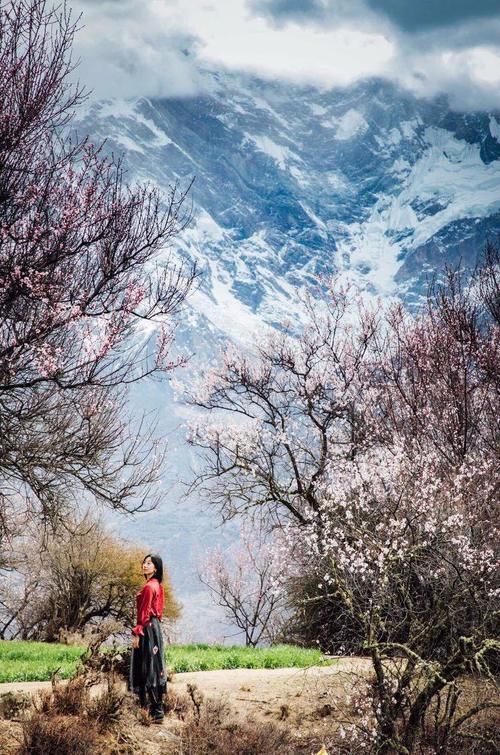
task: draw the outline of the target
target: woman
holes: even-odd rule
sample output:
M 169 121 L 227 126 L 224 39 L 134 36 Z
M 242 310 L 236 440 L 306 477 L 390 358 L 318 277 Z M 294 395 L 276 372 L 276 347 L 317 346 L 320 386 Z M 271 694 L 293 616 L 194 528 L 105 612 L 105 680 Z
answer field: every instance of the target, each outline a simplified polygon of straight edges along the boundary
M 163 641 L 160 622 L 162 617 L 164 604 L 163 575 L 163 565 L 160 556 L 148 554 L 142 562 L 142 569 L 146 582 L 137 596 L 137 624 L 132 630 L 132 652 L 130 672 L 130 689 L 138 695 L 141 707 L 148 708 L 153 722 L 161 723 L 164 715 L 163 704 L 163 696 L 166 691 L 166 676 Z

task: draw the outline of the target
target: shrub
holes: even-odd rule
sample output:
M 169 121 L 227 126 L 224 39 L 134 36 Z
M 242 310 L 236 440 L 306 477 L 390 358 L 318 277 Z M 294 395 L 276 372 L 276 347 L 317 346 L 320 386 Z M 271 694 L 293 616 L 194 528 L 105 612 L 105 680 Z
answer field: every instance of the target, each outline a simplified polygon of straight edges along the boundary
M 22 721 L 23 744 L 16 755 L 83 755 L 99 753 L 110 755 L 135 755 L 140 752 L 140 744 L 134 733 L 132 724 L 137 718 L 130 715 L 129 698 L 116 684 L 113 676 L 99 676 L 99 682 L 104 683 L 101 691 L 94 690 L 96 678 L 80 674 L 66 684 L 54 682 L 52 690 L 42 692 L 33 702 L 33 713 Z
M 190 708 L 186 724 L 180 733 L 181 741 L 181 752 L 187 755 L 245 755 L 274 755 L 279 752 L 292 753 L 292 740 L 288 730 L 270 723 L 262 723 L 250 718 L 243 723 L 231 721 L 229 704 L 221 699 L 206 699 L 194 685 L 188 685 L 188 696 L 182 706 L 177 695 L 176 705 L 181 707 L 183 717 L 185 717 L 185 708 Z
M 190 701 L 186 695 L 178 693 L 171 688 L 167 686 L 167 692 L 164 699 L 165 712 L 173 714 L 176 717 L 181 720 L 185 720 L 186 719 L 191 708 Z
M 51 753 L 59 755 L 92 755 L 103 750 L 102 746 L 103 742 L 102 738 L 94 727 L 89 726 L 87 722 L 77 716 L 53 715 L 48 716 L 41 712 L 37 712 L 23 724 L 24 741 L 19 751 L 19 755 L 47 755 Z
M 219 755 L 274 755 L 279 752 L 285 752 L 290 755 L 294 751 L 289 749 L 291 742 L 289 734 L 284 730 L 271 723 L 261 723 L 249 718 L 244 724 L 224 724 L 218 721 L 216 704 L 209 703 L 206 714 L 201 717 L 199 722 L 191 721 L 182 733 L 182 742 L 186 752 L 190 755 L 211 755 L 215 752 Z
M 18 717 L 30 704 L 30 699 L 28 695 L 24 694 L 17 694 L 9 692 L 1 695 L 0 698 L 0 718 L 9 720 Z
M 48 691 L 42 691 L 34 701 L 34 705 L 35 711 L 41 715 L 47 716 L 51 715 L 72 716 L 78 715 L 84 710 L 86 702 L 88 698 L 88 690 L 85 684 L 83 677 L 77 677 L 70 680 L 67 684 L 63 684 L 53 681 L 52 689 Z
M 102 730 L 110 729 L 119 722 L 122 712 L 125 699 L 125 695 L 113 681 L 112 679 L 108 678 L 106 687 L 100 694 L 90 698 L 87 703 L 86 710 L 88 717 L 95 721 L 98 727 Z

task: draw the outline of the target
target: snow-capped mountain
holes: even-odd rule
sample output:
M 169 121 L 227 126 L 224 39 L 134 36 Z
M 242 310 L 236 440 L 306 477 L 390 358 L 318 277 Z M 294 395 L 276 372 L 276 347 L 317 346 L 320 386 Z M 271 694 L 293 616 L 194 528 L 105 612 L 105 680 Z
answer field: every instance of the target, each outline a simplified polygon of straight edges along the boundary
M 486 237 L 500 232 L 500 113 L 451 113 L 445 99 L 419 100 L 384 81 L 370 81 L 342 90 L 325 91 L 267 82 L 246 76 L 206 72 L 206 95 L 193 98 L 98 102 L 89 107 L 81 126 L 96 139 L 107 138 L 109 149 L 124 152 L 132 177 L 153 181 L 164 188 L 177 179 L 184 186 L 195 176 L 191 194 L 196 216 L 183 239 L 188 251 L 199 259 L 207 274 L 198 308 L 224 330 L 224 315 L 214 303 L 240 312 L 247 328 L 253 314 L 270 322 L 293 308 L 294 289 L 315 282 L 317 275 L 338 268 L 379 294 L 419 292 L 429 273 L 459 259 L 471 264 Z
M 177 180 L 182 188 L 195 178 L 191 194 L 193 220 L 179 241 L 183 251 L 197 258 L 205 274 L 181 326 L 180 342 L 195 355 L 195 368 L 211 360 L 216 342 L 229 338 L 243 342 L 264 324 L 272 325 L 297 316 L 297 290 L 317 283 L 318 276 L 338 270 L 380 296 L 403 295 L 410 301 L 424 291 L 428 275 L 449 263 L 473 264 L 486 238 L 500 234 L 500 113 L 451 113 L 445 99 L 420 100 L 384 81 L 365 82 L 345 89 L 328 91 L 267 82 L 243 75 L 205 72 L 206 93 L 195 98 L 92 102 L 82 115 L 78 128 L 96 141 L 107 140 L 107 149 L 124 154 L 130 180 L 148 180 L 164 188 Z M 188 474 L 190 452 L 182 440 L 183 407 L 174 406 L 171 392 L 152 387 L 135 400 L 146 408 L 157 407 L 166 432 L 171 434 L 171 466 L 165 504 L 160 511 L 144 517 L 124 533 L 147 542 L 154 531 L 155 541 L 166 554 L 176 585 L 193 624 L 201 619 L 213 627 L 206 598 L 196 580 L 196 560 L 201 547 L 223 536 L 214 529 L 215 516 L 178 507 L 172 497 L 172 479 Z

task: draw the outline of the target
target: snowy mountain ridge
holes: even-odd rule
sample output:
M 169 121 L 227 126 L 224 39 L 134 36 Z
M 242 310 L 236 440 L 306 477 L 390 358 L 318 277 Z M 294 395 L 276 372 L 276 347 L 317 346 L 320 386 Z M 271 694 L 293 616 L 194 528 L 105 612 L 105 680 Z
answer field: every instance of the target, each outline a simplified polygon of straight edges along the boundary
M 294 312 L 294 290 L 312 285 L 317 275 L 339 270 L 375 294 L 412 296 L 422 290 L 426 274 L 460 258 L 469 264 L 486 237 L 500 233 L 500 115 L 496 113 L 452 113 L 443 98 L 431 101 L 419 100 L 383 81 L 371 81 L 341 90 L 326 91 L 266 82 L 247 76 L 206 72 L 208 95 L 197 98 L 95 102 L 88 107 L 80 125 L 96 139 L 107 138 L 108 148 L 124 153 L 132 177 L 151 181 L 163 188 L 175 180 L 184 186 L 195 176 L 191 197 L 194 204 L 194 220 L 181 241 L 185 250 L 200 261 L 207 274 L 195 308 L 211 319 L 215 328 L 225 328 L 216 309 L 229 307 L 247 324 L 256 318 L 271 323 Z

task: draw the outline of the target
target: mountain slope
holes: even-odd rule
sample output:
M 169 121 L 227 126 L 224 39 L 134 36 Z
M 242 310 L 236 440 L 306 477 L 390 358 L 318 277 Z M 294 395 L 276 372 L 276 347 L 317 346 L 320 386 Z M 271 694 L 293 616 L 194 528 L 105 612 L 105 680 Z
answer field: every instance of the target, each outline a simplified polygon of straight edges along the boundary
M 445 99 L 419 100 L 382 81 L 366 82 L 347 89 L 324 92 L 313 89 L 266 83 L 255 78 L 206 72 L 207 95 L 195 98 L 94 103 L 85 115 L 82 127 L 96 138 L 106 138 L 111 149 L 124 152 L 132 177 L 149 179 L 164 187 L 176 179 L 184 185 L 195 176 L 192 192 L 196 218 L 184 238 L 185 247 L 207 267 L 206 291 L 213 293 L 218 283 L 242 305 L 270 322 L 289 307 L 294 287 L 313 283 L 317 275 L 339 268 L 376 292 L 386 294 L 422 289 L 424 274 L 464 255 L 468 264 L 487 235 L 500 232 L 500 118 L 499 114 L 450 112 Z

